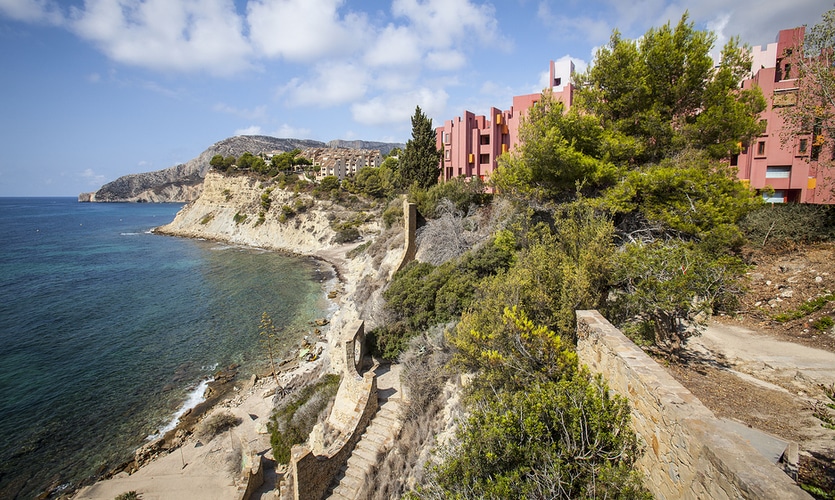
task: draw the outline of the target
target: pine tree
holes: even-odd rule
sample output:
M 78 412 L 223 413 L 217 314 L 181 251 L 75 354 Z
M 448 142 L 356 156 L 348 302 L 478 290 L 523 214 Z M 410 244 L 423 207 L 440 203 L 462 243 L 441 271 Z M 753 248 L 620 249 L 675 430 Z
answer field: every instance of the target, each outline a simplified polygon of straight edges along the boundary
M 411 120 L 412 124 L 412 138 L 407 142 L 406 147 L 400 162 L 401 181 L 404 188 L 416 184 L 421 188 L 426 189 L 437 183 L 440 173 L 440 153 L 436 145 L 436 134 L 432 124 L 432 120 L 425 115 L 417 105 L 414 115 Z

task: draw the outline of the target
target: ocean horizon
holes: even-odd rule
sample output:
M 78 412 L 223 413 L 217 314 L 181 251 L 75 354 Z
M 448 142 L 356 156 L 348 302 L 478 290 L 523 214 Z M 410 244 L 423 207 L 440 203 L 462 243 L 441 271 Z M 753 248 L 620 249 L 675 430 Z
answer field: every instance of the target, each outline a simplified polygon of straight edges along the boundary
M 282 331 L 283 350 L 290 351 L 311 329 L 310 322 L 328 313 L 323 283 L 332 277 L 329 266 L 313 258 L 215 242 L 157 235 L 151 229 L 170 222 L 184 204 L 77 203 L 76 198 L 0 198 L 0 357 L 0 498 L 32 498 L 49 489 L 59 493 L 131 459 L 135 449 L 174 424 L 179 414 L 200 401 L 206 383 L 219 368 L 240 364 L 242 377 L 263 369 L 268 361 L 259 343 L 258 327 L 262 312 L 267 312 Z

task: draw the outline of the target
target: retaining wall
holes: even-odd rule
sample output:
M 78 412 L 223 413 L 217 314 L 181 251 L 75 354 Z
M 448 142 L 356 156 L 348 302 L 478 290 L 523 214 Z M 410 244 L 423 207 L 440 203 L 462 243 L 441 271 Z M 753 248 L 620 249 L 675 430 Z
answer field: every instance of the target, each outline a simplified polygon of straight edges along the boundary
M 613 391 L 629 399 L 632 410 L 632 425 L 644 446 L 644 452 L 636 465 L 645 475 L 645 484 L 655 497 L 661 499 L 739 499 L 812 499 L 782 471 L 737 434 L 722 427 L 714 414 L 683 386 L 596 311 L 577 311 L 578 354 L 581 362 L 589 367 L 592 372 L 602 374 Z
M 345 363 L 345 371 L 330 415 L 317 436 L 315 428 L 310 443 L 292 447 L 289 471 L 293 476 L 294 499 L 299 500 L 319 500 L 323 498 L 338 472 L 347 462 L 355 446 L 368 426 L 378 407 L 378 399 L 376 377 L 372 371 L 360 376 L 357 370 L 362 361 L 361 351 L 363 342 L 359 341 L 364 337 L 364 325 L 362 321 L 356 321 L 346 329 L 347 335 L 343 336 Z M 336 434 L 336 439 L 327 445 L 324 440 L 325 434 Z M 359 356 L 355 356 L 357 347 L 360 349 Z
M 408 264 L 415 259 L 417 249 L 416 244 L 417 213 L 416 204 L 410 203 L 405 198 L 403 204 L 405 238 L 404 247 L 405 248 L 403 256 L 399 264 L 394 269 L 392 276 Z

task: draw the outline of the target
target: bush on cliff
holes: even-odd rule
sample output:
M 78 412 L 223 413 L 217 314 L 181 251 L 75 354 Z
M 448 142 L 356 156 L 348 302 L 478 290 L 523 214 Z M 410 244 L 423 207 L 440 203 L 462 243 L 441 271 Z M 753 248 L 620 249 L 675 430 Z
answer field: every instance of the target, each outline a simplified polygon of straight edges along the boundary
M 458 346 L 462 346 L 460 334 L 471 338 L 463 358 L 460 349 L 452 363 L 476 374 L 465 400 L 469 415 L 456 434 L 457 442 L 441 450 L 442 462 L 433 470 L 424 492 L 454 498 L 647 498 L 640 485 L 640 476 L 631 469 L 639 450 L 634 432 L 630 429 L 630 410 L 626 399 L 612 395 L 604 381 L 580 367 L 572 345 L 548 328 L 533 322 L 521 308 L 506 307 L 501 317 L 487 331 L 465 318 L 459 326 Z
M 275 460 L 279 463 L 289 463 L 291 449 L 293 445 L 304 443 L 307 439 L 314 426 L 322 417 L 326 415 L 339 387 L 340 379 L 338 375 L 330 374 L 324 376 L 317 382 L 287 396 L 280 402 L 270 420 L 268 426 L 271 436 L 270 440 Z

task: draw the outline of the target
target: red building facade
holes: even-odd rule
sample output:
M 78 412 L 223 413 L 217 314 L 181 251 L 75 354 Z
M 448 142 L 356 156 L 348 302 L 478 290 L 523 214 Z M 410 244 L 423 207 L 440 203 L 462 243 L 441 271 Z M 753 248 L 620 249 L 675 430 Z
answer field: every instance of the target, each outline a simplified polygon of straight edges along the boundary
M 454 177 L 478 177 L 486 182 L 497 166 L 497 160 L 500 155 L 513 149 L 519 142 L 519 128 L 521 118 L 528 109 L 541 99 L 541 93 L 514 96 L 511 108 L 505 111 L 491 106 L 488 115 L 477 115 L 465 110 L 463 115 L 444 122 L 443 126 L 436 128 L 437 148 L 443 151 L 441 159 L 441 180 L 446 181 Z M 569 60 L 564 60 L 557 63 L 551 60 L 549 70 L 549 85 L 555 98 L 570 106 L 572 101 L 574 88 L 570 81 L 575 65 Z
M 780 31 L 776 42 L 763 48 L 754 48 L 752 54 L 753 65 L 751 77 L 743 81 L 743 88 L 760 87 L 767 102 L 767 109 L 760 115 L 766 126 L 764 133 L 753 139 L 740 155 L 730 160 L 738 169 L 738 177 L 752 188 L 762 191 L 765 200 L 774 203 L 801 203 L 830 204 L 835 203 L 835 183 L 830 166 L 835 158 L 835 147 L 830 139 L 828 144 L 821 140 L 820 131 L 810 130 L 805 134 L 792 137 L 786 135 L 782 110 L 796 104 L 800 82 L 798 78 L 799 48 L 803 39 L 805 28 L 800 27 Z

